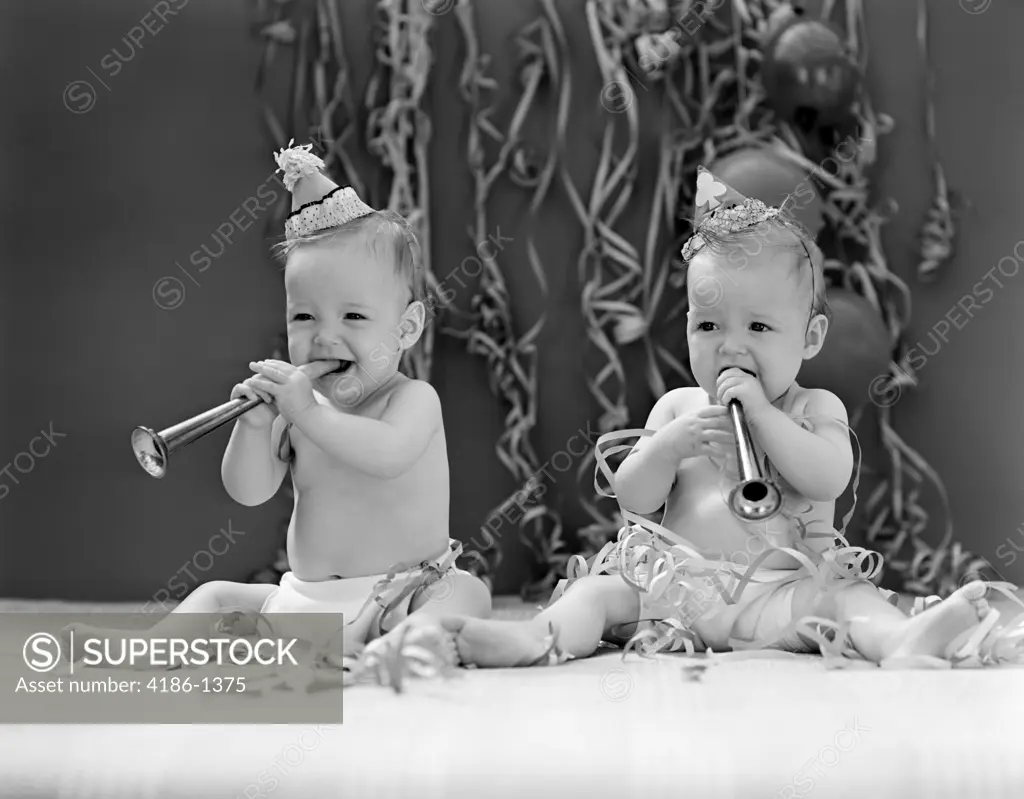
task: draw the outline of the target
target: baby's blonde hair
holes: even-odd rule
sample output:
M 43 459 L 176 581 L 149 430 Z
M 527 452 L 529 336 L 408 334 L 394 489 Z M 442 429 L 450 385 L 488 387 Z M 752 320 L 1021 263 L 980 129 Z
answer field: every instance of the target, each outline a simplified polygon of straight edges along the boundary
M 286 264 L 291 254 L 303 246 L 325 242 L 341 236 L 363 235 L 375 254 L 393 262 L 398 276 L 404 280 L 412 295 L 412 301 L 425 301 L 427 292 L 421 250 L 417 237 L 405 218 L 392 210 L 376 210 L 369 214 L 350 221 L 342 225 L 292 240 L 279 242 L 273 246 L 274 255 Z M 384 246 L 385 252 L 381 253 L 378 246 Z
M 796 257 L 796 264 L 798 271 L 807 263 L 810 268 L 812 287 L 811 317 L 820 314 L 824 315 L 830 324 L 833 317 L 832 311 L 827 301 L 827 290 L 824 274 L 824 255 L 806 229 L 790 218 L 783 216 L 777 216 L 750 227 L 732 232 L 701 231 L 699 234 L 704 245 L 695 251 L 687 262 L 687 269 L 694 258 L 706 251 L 718 256 L 730 254 L 740 248 L 746 255 L 759 254 L 763 247 L 792 252 Z M 755 242 L 758 248 L 753 252 L 746 247 Z

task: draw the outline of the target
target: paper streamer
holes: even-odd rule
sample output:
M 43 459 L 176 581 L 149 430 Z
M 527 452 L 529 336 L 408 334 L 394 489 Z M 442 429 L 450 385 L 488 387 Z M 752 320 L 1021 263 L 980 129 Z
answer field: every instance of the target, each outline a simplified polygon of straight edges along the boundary
M 466 340 L 469 352 L 485 357 L 489 369 L 491 390 L 506 407 L 505 429 L 495 446 L 499 461 L 515 477 L 516 489 L 488 518 L 495 518 L 514 505 L 525 509 L 519 523 L 520 538 L 542 571 L 539 581 L 524 586 L 524 595 L 549 591 L 554 582 L 556 566 L 564 560 L 560 514 L 540 499 L 554 487 L 542 486 L 537 478 L 541 465 L 530 439 L 538 417 L 537 386 L 537 339 L 547 318 L 543 311 L 524 334 L 517 337 L 510 296 L 501 263 L 509 260 L 510 254 L 495 251 L 494 257 L 481 257 L 481 277 L 471 304 L 468 329 L 448 329 L 449 334 Z M 460 81 L 460 91 L 471 112 L 466 157 L 474 179 L 474 221 L 467 232 L 475 251 L 494 229 L 487 219 L 487 203 L 495 182 L 513 166 L 516 154 L 523 156 L 523 125 L 531 112 L 542 79 L 558 83 L 561 66 L 551 51 L 552 28 L 558 22 L 550 2 L 543 4 L 551 18 L 535 24 L 517 38 L 521 58 L 520 75 L 524 91 L 504 134 L 491 122 L 493 107 L 484 105 L 485 95 L 495 89 L 495 82 L 485 74 L 486 58 L 480 53 L 472 3 L 460 0 L 454 10 L 467 50 Z M 536 181 L 524 181 L 532 191 L 527 257 L 543 298 L 548 294 L 544 271 L 534 243 L 537 215 L 553 178 L 557 151 L 553 149 Z M 488 165 L 484 145 L 490 141 L 501 146 L 495 162 Z
M 433 63 L 429 37 L 437 16 L 428 12 L 422 0 L 377 0 L 380 42 L 375 49 L 378 65 L 367 89 L 367 103 L 370 107 L 367 129 L 367 150 L 378 157 L 391 178 L 386 207 L 404 217 L 415 232 L 419 243 L 427 290 L 436 293 L 438 283 L 431 266 L 430 189 L 428 149 L 431 135 L 430 119 L 422 105 Z M 405 372 L 416 379 L 430 381 L 435 330 L 433 325 L 426 325 L 418 346 L 403 352 L 402 363 Z
M 639 307 L 644 287 L 644 269 L 637 249 L 613 228 L 632 200 L 636 185 L 639 144 L 639 111 L 635 96 L 636 87 L 625 67 L 624 54 L 633 44 L 617 16 L 623 13 L 636 15 L 651 8 L 648 2 L 633 3 L 628 10 L 620 4 L 588 0 L 584 8 L 603 87 L 616 87 L 625 99 L 622 108 L 607 109 L 600 138 L 600 156 L 589 197 L 585 200 L 563 164 L 561 180 L 584 234 L 577 267 L 581 293 L 581 311 L 586 327 L 587 338 L 604 363 L 587 380 L 588 389 L 598 409 L 597 429 L 604 434 L 627 425 L 629 413 L 626 403 L 627 378 L 618 348 L 644 338 L 649 322 Z M 603 511 L 595 500 L 583 494 L 580 499 L 583 509 L 594 521 L 579 531 L 580 538 L 597 547 L 619 526 L 613 516 Z M 579 465 L 578 477 L 587 473 L 594 462 L 591 454 Z M 618 146 L 620 130 L 624 130 L 624 146 Z
M 936 278 L 939 268 L 952 257 L 955 245 L 956 231 L 944 173 L 939 156 L 935 123 L 934 76 L 928 51 L 928 12 L 926 0 L 918 0 L 918 28 L 917 33 L 921 59 L 926 75 L 926 133 L 935 189 L 935 193 L 924 224 L 920 232 L 920 252 L 921 260 L 917 268 L 918 278 L 924 282 L 931 282 Z

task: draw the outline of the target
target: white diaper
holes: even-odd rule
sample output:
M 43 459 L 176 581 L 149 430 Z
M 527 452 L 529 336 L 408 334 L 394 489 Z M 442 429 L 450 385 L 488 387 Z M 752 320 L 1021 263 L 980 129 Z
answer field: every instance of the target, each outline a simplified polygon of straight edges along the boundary
M 366 642 L 373 618 L 380 615 L 382 608 L 370 599 L 375 595 L 375 586 L 387 579 L 385 574 L 315 581 L 301 580 L 289 571 L 282 576 L 279 587 L 265 600 L 260 614 L 276 614 L 266 618 L 274 635 L 286 638 L 309 638 L 310 624 L 284 614 L 337 614 L 337 625 L 314 625 L 319 635 L 327 635 L 329 630 L 335 633 L 342 631 L 346 645 Z
M 298 614 L 313 613 L 334 614 L 338 616 L 338 630 L 344 629 L 345 642 L 363 643 L 391 629 L 406 617 L 417 591 L 459 571 L 453 564 L 463 548 L 458 541 L 450 540 L 448 549 L 440 556 L 409 567 L 398 565 L 390 573 L 305 582 L 289 571 L 282 576 L 279 586 L 265 601 L 261 609 L 261 615 L 274 614 L 268 621 L 276 634 L 284 637 L 301 636 L 301 622 L 297 622 L 295 630 L 284 630 L 288 625 L 287 616 L 277 614 Z
M 375 585 L 386 578 L 386 574 L 317 581 L 305 581 L 298 578 L 290 571 L 282 576 L 279 587 L 265 601 L 260 613 L 330 613 L 343 614 L 346 626 L 354 621 L 373 591 Z

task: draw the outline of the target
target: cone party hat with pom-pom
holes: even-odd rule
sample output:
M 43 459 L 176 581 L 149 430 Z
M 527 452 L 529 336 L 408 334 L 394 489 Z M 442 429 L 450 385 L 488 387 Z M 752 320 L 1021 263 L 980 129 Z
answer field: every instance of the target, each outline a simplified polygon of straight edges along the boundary
M 292 194 L 292 210 L 285 222 L 286 240 L 292 241 L 373 213 L 374 209 L 364 203 L 351 187 L 342 188 L 324 174 L 325 164 L 321 159 L 311 153 L 312 144 L 293 146 L 294 140 L 274 156 L 280 170 L 284 172 L 283 183 Z

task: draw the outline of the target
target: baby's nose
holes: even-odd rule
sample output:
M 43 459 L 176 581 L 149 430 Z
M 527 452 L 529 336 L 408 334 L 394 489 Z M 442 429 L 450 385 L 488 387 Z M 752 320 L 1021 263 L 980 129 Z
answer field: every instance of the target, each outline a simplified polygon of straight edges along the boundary
M 745 341 L 743 336 L 739 334 L 727 334 L 723 339 L 720 350 L 724 353 L 737 353 L 745 351 Z
M 320 327 L 314 336 L 314 343 L 318 344 L 327 345 L 336 344 L 340 339 L 339 331 L 329 327 Z

